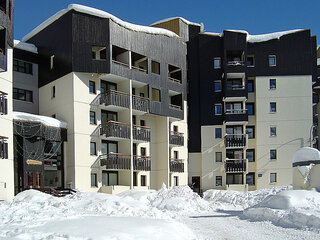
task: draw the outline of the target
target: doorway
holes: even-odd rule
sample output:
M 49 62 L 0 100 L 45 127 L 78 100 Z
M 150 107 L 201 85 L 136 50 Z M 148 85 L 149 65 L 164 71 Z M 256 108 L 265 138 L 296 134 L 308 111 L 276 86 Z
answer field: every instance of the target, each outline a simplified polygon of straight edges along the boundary
M 26 174 L 26 181 L 27 189 L 40 188 L 42 188 L 42 172 L 36 171 L 27 171 Z

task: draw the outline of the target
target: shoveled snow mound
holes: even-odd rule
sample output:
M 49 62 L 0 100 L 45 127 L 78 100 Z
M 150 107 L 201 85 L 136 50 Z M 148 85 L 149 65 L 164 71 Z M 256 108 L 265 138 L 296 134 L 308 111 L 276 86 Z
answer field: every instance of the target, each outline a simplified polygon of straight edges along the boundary
M 257 191 L 244 192 L 224 190 L 209 190 L 205 192 L 203 198 L 210 203 L 210 206 L 215 209 L 231 210 L 240 209 L 244 209 L 251 206 L 255 205 L 260 202 L 264 200 L 267 196 L 276 194 L 285 190 L 289 190 L 289 187 L 276 187 L 274 188 L 257 190 Z
M 317 149 L 309 147 L 305 147 L 301 148 L 294 153 L 293 159 L 293 163 L 303 162 L 307 162 L 311 161 L 320 160 L 320 151 Z
M 21 112 L 15 112 L 15 111 L 11 114 L 13 114 L 13 119 L 16 120 L 27 121 L 38 122 L 50 127 L 65 128 L 67 128 L 67 123 L 63 121 L 53 118 L 46 116 L 32 114 Z
M 291 190 L 287 191 L 284 191 L 277 194 L 268 196 L 265 200 L 254 206 L 244 210 L 243 215 L 247 218 L 253 221 L 270 221 L 277 226 L 297 228 L 304 229 L 312 228 L 313 229 L 320 229 L 320 193 L 315 191 L 299 190 Z

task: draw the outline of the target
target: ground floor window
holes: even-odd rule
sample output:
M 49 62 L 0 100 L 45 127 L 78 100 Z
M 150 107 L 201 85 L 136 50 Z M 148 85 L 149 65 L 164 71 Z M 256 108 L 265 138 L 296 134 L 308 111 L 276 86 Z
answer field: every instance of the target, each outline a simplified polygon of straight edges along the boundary
M 216 176 L 216 186 L 218 187 L 222 186 L 222 176 Z
M 97 187 L 97 174 L 95 173 L 91 173 L 91 187 Z
M 63 171 L 59 170 L 54 171 L 56 170 L 49 171 L 51 170 L 45 170 L 44 173 L 44 184 L 43 182 L 44 187 L 57 188 L 61 187 L 62 185 L 62 172 Z
M 238 173 L 234 174 L 227 174 L 227 176 L 226 183 L 229 184 L 243 184 L 243 174 L 241 173 Z
M 141 186 L 146 186 L 146 175 L 141 175 Z
M 270 183 L 276 183 L 277 181 L 277 173 L 270 173 Z
M 118 182 L 118 172 L 108 171 L 103 171 L 102 174 L 102 185 L 105 186 L 110 186 L 119 185 Z
M 179 181 L 178 176 L 174 176 L 174 186 L 178 186 L 179 185 Z
M 253 172 L 251 172 L 247 174 L 246 177 L 246 184 L 251 185 L 255 185 L 255 173 Z

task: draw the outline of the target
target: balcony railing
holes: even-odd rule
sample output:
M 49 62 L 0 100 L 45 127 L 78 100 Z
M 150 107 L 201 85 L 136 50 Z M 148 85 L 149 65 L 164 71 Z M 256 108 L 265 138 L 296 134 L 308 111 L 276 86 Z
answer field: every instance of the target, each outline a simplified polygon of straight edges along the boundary
M 245 86 L 240 85 L 236 85 L 228 84 L 227 82 L 227 90 L 244 90 L 245 88 Z
M 246 171 L 247 165 L 247 159 L 226 159 L 225 162 L 225 169 L 226 173 L 241 173 Z
M 180 111 L 182 111 L 182 106 L 175 105 L 173 104 L 169 104 L 169 108 L 172 109 Z
M 135 140 L 149 142 L 151 141 L 151 128 L 143 126 L 134 125 L 133 128 L 133 139 Z
M 245 114 L 247 110 L 245 109 L 227 109 L 225 112 L 225 114 Z
M 102 123 L 100 126 L 100 135 L 104 135 L 107 137 L 113 137 L 117 138 L 130 139 L 130 125 L 128 124 L 112 121 L 108 121 L 110 122 Z
M 225 137 L 225 146 L 228 147 L 245 147 L 246 145 L 246 134 L 227 134 Z
M 181 79 L 171 78 L 173 77 L 168 77 L 168 80 L 173 81 L 171 82 L 182 84 L 182 80 Z
M 143 112 L 149 112 L 149 99 L 147 98 L 134 95 L 133 94 L 132 103 L 132 108 L 135 110 Z
M 114 153 L 109 153 L 100 156 L 100 165 L 106 167 L 106 169 L 123 170 L 130 170 L 131 168 L 131 155 Z M 133 166 L 134 170 L 146 171 L 150 171 L 151 169 L 151 158 L 146 156 L 140 156 L 134 155 L 133 158 Z
M 105 93 L 101 93 L 100 96 L 100 104 L 104 104 L 107 105 L 105 106 L 112 105 L 125 108 L 129 108 L 130 102 L 129 94 L 113 90 L 109 90 Z
M 124 62 L 121 62 L 116 60 L 112 60 L 113 63 L 121 65 L 129 68 L 129 64 Z
M 184 144 L 184 134 L 182 133 L 172 131 L 170 132 L 169 143 L 173 145 L 183 146 Z
M 147 73 L 147 70 L 144 69 L 139 67 L 133 66 L 132 65 L 132 69 L 146 73 Z
M 242 61 L 235 60 L 231 61 L 228 61 L 227 64 L 229 66 L 243 66 L 244 64 L 244 62 Z
M 170 159 L 170 172 L 184 172 L 184 164 L 182 159 Z

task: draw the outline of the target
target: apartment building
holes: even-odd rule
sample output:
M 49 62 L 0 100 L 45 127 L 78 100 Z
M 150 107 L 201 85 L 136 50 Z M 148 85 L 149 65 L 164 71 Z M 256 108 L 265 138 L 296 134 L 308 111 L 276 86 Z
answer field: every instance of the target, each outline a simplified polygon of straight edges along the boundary
M 14 1 L 8 0 L 0 1 L 0 167 L 1 171 L 0 178 L 0 200 L 4 200 L 12 198 L 14 194 L 13 189 L 13 140 L 12 117 L 12 60 L 13 50 L 12 52 L 13 44 L 13 7 Z
M 316 76 L 316 38 L 310 36 L 310 29 L 289 31 L 262 35 L 251 35 L 244 31 L 225 30 L 221 34 L 213 33 L 201 33 L 188 42 L 189 117 L 188 121 L 189 129 L 189 181 L 197 190 L 218 189 L 237 190 L 241 191 L 288 185 L 292 183 L 292 157 L 296 150 L 310 144 L 310 129 L 312 125 L 312 83 Z
M 79 5 L 73 4 L 45 21 L 26 36 L 23 41 L 38 47 L 39 65 L 39 114 L 63 120 L 68 123 L 68 132 L 64 152 L 64 186 L 89 191 L 96 191 L 108 193 L 117 193 L 131 188 L 148 189 L 158 189 L 164 183 L 168 186 L 188 184 L 187 173 L 188 168 L 186 83 L 186 60 L 187 48 L 182 38 L 170 31 L 160 28 L 140 26 L 125 22 L 103 11 Z

